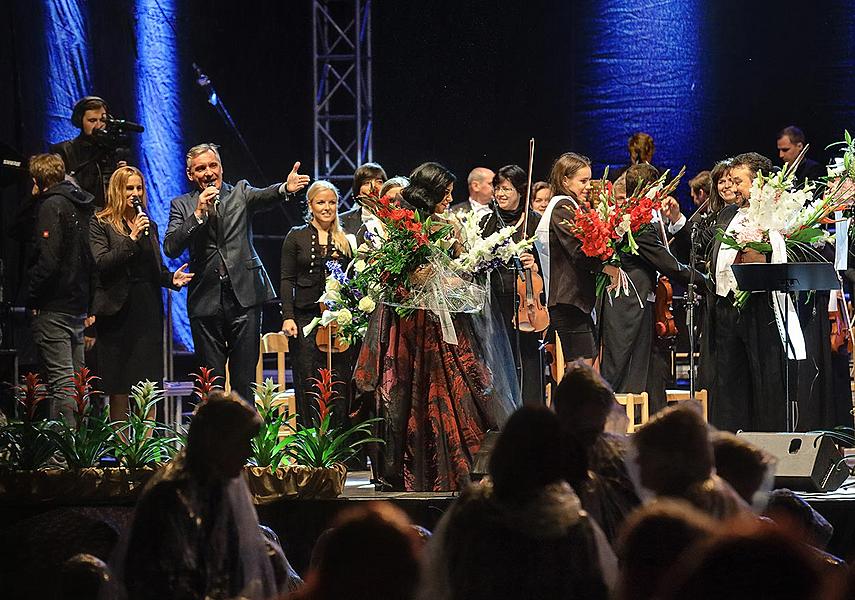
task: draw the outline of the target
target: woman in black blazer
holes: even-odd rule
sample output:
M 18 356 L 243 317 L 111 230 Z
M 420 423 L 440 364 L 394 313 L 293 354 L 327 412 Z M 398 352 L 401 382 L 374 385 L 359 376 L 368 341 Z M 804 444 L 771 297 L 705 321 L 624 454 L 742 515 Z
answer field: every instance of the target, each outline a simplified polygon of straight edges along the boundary
M 128 396 L 132 385 L 144 379 L 159 382 L 163 380 L 163 305 L 160 287 L 167 287 L 176 290 L 190 282 L 194 274 L 185 272 L 186 264 L 173 273 L 163 265 L 156 225 L 144 212 L 138 213 L 134 205 L 137 200 L 144 209 L 147 203 L 142 173 L 136 167 L 126 166 L 115 170 L 109 182 L 105 207 L 94 215 L 90 223 L 90 245 L 97 275 L 91 312 L 96 318 L 98 360 L 102 391 L 110 396 L 110 419 L 124 419 L 128 410 Z
M 308 224 L 291 228 L 284 241 L 281 256 L 281 290 L 283 325 L 281 330 L 291 338 L 290 346 L 297 410 L 301 422 L 309 425 L 312 414 L 307 392 L 311 391 L 311 378 L 317 378 L 319 369 L 327 366 L 326 354 L 320 351 L 315 342 L 315 333 L 306 339 L 302 329 L 322 314 L 318 301 L 325 289 L 328 261 L 336 261 L 344 270 L 351 261 L 351 247 L 339 223 L 337 212 L 339 193 L 334 185 L 326 181 L 316 181 L 307 189 Z M 349 350 L 333 356 L 333 381 L 349 382 L 352 376 Z M 346 410 L 338 408 L 336 424 L 343 424 L 346 420 Z M 346 390 L 339 388 L 343 399 L 347 397 Z

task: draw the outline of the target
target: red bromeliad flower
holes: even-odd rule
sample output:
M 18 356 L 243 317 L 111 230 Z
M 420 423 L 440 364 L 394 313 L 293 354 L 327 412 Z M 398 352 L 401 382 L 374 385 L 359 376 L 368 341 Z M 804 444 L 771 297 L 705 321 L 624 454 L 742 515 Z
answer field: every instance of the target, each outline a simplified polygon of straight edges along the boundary
M 90 402 L 92 393 L 100 393 L 94 389 L 93 382 L 99 378 L 91 374 L 90 369 L 85 366 L 71 376 L 71 392 L 75 405 L 74 413 L 77 421 L 78 427 L 82 425 L 82 420 L 86 413 L 86 410 Z
M 316 425 L 322 432 L 325 427 L 324 423 L 332 408 L 331 405 L 339 394 L 333 389 L 336 384 L 341 384 L 342 382 L 332 380 L 332 371 L 323 367 L 319 371 L 319 378 L 310 378 L 314 385 L 317 391 L 309 393 L 316 398 L 318 406 L 318 416 L 319 420 Z
M 200 397 L 200 403 L 206 403 L 210 394 L 215 389 L 222 389 L 218 382 L 223 377 L 214 375 L 212 369 L 201 366 L 198 373 L 191 373 L 194 379 L 194 392 Z
M 24 410 L 24 415 L 27 421 L 33 421 L 38 404 L 47 399 L 47 393 L 45 384 L 41 382 L 40 377 L 37 373 L 29 372 L 22 376 L 22 384 L 16 387 L 16 394 L 18 402 Z

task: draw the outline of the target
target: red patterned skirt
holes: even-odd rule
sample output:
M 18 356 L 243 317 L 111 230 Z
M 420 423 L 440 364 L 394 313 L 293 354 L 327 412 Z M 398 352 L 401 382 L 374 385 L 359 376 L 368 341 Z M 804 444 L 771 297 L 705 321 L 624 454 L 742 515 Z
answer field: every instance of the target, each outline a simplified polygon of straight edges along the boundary
M 402 319 L 390 307 L 379 306 L 370 324 L 360 353 L 354 376 L 357 393 L 374 414 L 386 419 L 380 426 L 379 436 L 385 440 L 376 455 L 377 474 L 395 489 L 414 491 L 442 491 L 462 489 L 468 483 L 471 464 L 487 430 L 498 428 L 488 407 L 494 400 L 490 371 L 473 349 L 471 319 L 466 315 L 453 315 L 458 345 L 443 343 L 440 322 L 431 312 L 420 310 Z

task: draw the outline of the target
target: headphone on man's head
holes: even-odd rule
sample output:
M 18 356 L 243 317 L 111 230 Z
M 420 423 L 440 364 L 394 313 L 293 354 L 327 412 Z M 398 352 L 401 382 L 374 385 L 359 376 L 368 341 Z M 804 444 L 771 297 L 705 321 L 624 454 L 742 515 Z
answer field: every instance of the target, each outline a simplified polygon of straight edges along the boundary
M 99 102 L 103 105 L 104 109 L 109 112 L 107 104 L 101 97 L 95 96 L 85 96 L 76 102 L 73 108 L 71 119 L 72 124 L 79 129 L 83 129 L 82 121 L 84 113 L 88 110 L 91 110 L 96 107 L 91 106 L 92 103 Z

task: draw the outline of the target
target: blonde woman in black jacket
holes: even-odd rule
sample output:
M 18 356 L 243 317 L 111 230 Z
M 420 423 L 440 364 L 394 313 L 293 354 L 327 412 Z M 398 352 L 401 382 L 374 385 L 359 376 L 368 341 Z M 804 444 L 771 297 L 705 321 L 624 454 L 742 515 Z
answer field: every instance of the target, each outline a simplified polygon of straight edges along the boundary
M 178 290 L 189 282 L 194 274 L 186 272 L 186 263 L 172 273 L 163 264 L 156 224 L 148 218 L 145 212 L 147 201 L 142 173 L 135 167 L 127 166 L 118 168 L 113 174 L 108 185 L 106 206 L 91 219 L 89 240 L 97 277 L 91 312 L 96 318 L 100 387 L 110 398 L 110 419 L 124 418 L 128 409 L 128 396 L 132 385 L 144 379 L 158 382 L 163 379 L 163 305 L 160 287 Z M 137 200 L 143 209 L 139 214 L 135 207 Z

